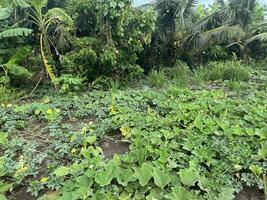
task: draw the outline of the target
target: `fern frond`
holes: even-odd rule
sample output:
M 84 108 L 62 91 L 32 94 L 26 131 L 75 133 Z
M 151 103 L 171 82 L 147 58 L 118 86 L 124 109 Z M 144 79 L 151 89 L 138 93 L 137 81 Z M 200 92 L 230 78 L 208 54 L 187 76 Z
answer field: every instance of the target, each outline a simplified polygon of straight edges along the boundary
M 0 33 L 0 39 L 5 38 L 12 37 L 23 36 L 27 36 L 31 34 L 32 32 L 32 30 L 31 29 L 23 28 L 11 28 L 13 29 L 9 29 L 4 31 Z
M 183 45 L 186 49 L 191 49 L 189 48 L 198 49 L 203 49 L 211 45 L 226 43 L 231 43 L 240 41 L 244 36 L 245 34 L 243 30 L 242 30 L 240 26 L 223 26 L 204 32 L 197 32 L 192 34 L 188 37 L 186 39 Z

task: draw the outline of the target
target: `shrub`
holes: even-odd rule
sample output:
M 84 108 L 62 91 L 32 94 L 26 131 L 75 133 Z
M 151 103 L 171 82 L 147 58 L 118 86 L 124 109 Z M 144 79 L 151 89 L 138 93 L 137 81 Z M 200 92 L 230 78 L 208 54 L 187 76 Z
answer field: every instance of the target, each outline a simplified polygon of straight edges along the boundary
M 141 54 L 144 50 L 145 45 L 150 44 L 153 31 L 155 27 L 155 17 L 153 9 L 141 10 L 133 6 L 131 0 L 108 0 L 104 1 L 100 0 L 93 1 L 87 0 L 83 1 L 71 0 L 69 2 L 68 11 L 73 18 L 76 24 L 82 28 L 77 29 L 76 34 L 81 39 L 75 39 L 74 42 L 72 51 L 67 54 L 64 59 L 64 64 L 72 73 L 76 70 L 80 72 L 91 81 L 102 75 L 115 77 L 138 77 L 143 71 L 141 67 L 137 64 L 139 54 Z M 89 40 L 94 40 L 94 44 L 90 43 Z M 75 40 L 80 42 L 76 43 Z

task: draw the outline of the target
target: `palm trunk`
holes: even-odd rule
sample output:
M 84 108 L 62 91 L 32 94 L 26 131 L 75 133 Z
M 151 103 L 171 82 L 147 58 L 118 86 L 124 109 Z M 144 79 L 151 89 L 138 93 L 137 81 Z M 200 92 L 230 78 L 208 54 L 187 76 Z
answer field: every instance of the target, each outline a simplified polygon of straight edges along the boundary
M 53 83 L 55 88 L 57 88 L 57 84 L 56 86 L 55 82 L 56 77 L 52 69 L 52 67 L 53 66 L 49 65 L 47 58 L 46 60 L 45 51 L 44 39 L 44 35 L 42 32 L 40 35 L 40 45 L 41 59 L 44 66 L 50 78 Z

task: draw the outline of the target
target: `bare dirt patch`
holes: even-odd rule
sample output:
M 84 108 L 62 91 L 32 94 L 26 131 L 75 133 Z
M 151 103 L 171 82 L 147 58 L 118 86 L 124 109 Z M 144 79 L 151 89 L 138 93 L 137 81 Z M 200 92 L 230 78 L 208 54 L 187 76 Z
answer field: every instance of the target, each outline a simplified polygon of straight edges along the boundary
M 235 200 L 265 200 L 264 193 L 261 191 L 255 188 L 251 187 L 246 187 L 236 196 Z
M 129 148 L 130 144 L 126 141 L 124 141 L 119 133 L 117 133 L 114 135 L 105 137 L 101 143 L 100 142 L 100 147 L 102 148 L 105 158 L 110 159 L 112 159 L 115 154 L 119 155 L 126 154 L 128 151 L 129 153 Z

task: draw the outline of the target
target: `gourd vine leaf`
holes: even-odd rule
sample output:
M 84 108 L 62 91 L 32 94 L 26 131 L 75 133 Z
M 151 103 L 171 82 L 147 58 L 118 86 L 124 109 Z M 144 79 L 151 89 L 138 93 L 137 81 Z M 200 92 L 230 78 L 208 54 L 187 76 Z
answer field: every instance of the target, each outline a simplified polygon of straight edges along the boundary
M 162 189 L 164 189 L 165 186 L 169 184 L 170 180 L 170 176 L 162 171 L 156 168 L 155 168 L 152 174 L 152 177 L 153 175 L 155 185 L 156 185 Z
M 4 182 L 0 181 L 0 194 L 4 194 L 6 192 L 10 189 L 12 185 L 10 184 L 8 184 Z
M 106 165 L 105 169 L 97 173 L 95 178 L 95 182 L 99 184 L 101 187 L 109 185 L 113 179 L 117 177 L 119 175 L 120 171 L 119 167 L 112 161 L 111 161 Z
M 57 177 L 62 177 L 68 175 L 70 171 L 70 168 L 68 167 L 62 166 L 58 168 L 57 168 L 54 173 Z
M 259 135 L 262 140 L 267 139 L 267 127 L 265 127 L 259 130 Z
M 120 174 L 117 178 L 118 183 L 121 184 L 121 185 L 126 187 L 127 186 L 129 182 L 135 181 L 136 179 L 133 175 L 133 171 L 130 169 L 125 169 L 123 170 L 122 170 Z
M 140 185 L 143 186 L 147 185 L 147 184 L 152 177 L 153 167 L 152 165 L 148 164 L 143 164 L 141 168 L 135 168 L 135 170 L 134 177 L 138 179 Z
M 187 168 L 189 169 L 182 169 L 179 171 L 179 175 L 181 179 L 181 181 L 184 185 L 189 186 L 194 186 L 197 181 L 198 181 L 199 177 L 199 173 L 193 169 L 191 168 Z
M 172 188 L 172 193 L 168 194 L 165 196 L 167 199 L 176 200 L 194 200 L 193 195 L 188 191 L 184 188 L 183 187 L 180 187 L 176 188 Z

